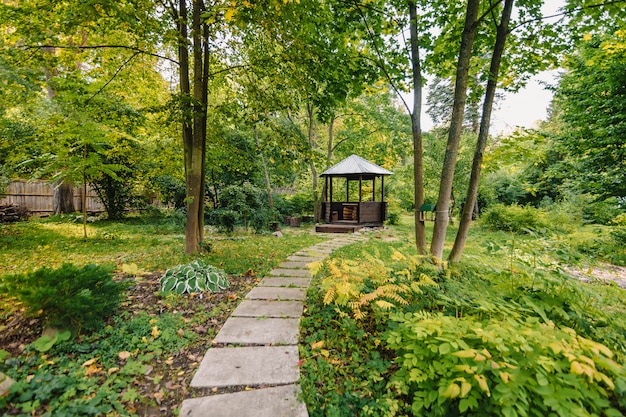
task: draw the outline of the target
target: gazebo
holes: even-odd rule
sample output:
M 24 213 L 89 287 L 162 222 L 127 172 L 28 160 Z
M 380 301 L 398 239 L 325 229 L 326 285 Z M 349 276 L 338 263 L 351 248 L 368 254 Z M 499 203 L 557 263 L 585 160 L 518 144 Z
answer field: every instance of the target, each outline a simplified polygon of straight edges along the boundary
M 384 200 L 384 177 L 393 173 L 381 167 L 356 155 L 352 155 L 325 171 L 320 176 L 325 179 L 322 201 L 322 211 L 325 223 L 317 226 L 315 231 L 322 232 L 335 232 L 344 233 L 353 232 L 363 227 L 372 227 L 381 226 L 387 217 L 387 204 Z

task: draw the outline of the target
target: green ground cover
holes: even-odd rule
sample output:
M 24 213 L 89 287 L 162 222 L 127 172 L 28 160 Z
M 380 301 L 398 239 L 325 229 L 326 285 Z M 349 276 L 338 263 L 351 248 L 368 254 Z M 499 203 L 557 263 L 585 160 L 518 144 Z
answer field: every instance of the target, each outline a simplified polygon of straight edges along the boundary
M 517 416 L 620 416 L 626 414 L 626 291 L 614 285 L 597 282 L 584 283 L 563 274 L 565 263 L 594 261 L 589 252 L 577 250 L 585 231 L 566 235 L 513 234 L 476 229 L 472 231 L 463 263 L 440 270 L 415 255 L 409 218 L 403 218 L 401 225 L 378 235 L 365 244 L 341 249 L 322 265 L 308 293 L 308 303 L 301 327 L 302 387 L 310 416 L 384 416 L 407 415 L 423 416 L 490 415 Z
M 189 384 L 211 340 L 240 301 L 262 276 L 293 252 L 323 240 L 308 227 L 284 229 L 282 238 L 266 234 L 249 234 L 242 231 L 231 234 L 207 233 L 207 250 L 197 258 L 227 271 L 229 287 L 217 293 L 176 294 L 160 292 L 160 278 L 166 269 L 195 259 L 183 255 L 184 241 L 182 222 L 174 218 L 137 216 L 120 222 L 98 222 L 88 225 L 88 237 L 84 240 L 81 225 L 68 218 L 55 218 L 0 226 L 0 371 L 17 381 L 8 396 L 0 397 L 0 415 L 31 416 L 177 415 L 182 399 L 199 394 L 189 390 Z M 105 271 L 114 270 L 113 277 L 124 286 L 118 309 L 93 330 L 72 334 L 61 332 L 46 339 L 41 337 L 47 312 L 55 312 L 56 319 L 72 308 L 72 302 L 61 306 L 50 301 L 49 295 L 68 290 L 64 284 L 59 285 L 59 267 L 68 262 L 81 267 L 91 263 L 103 266 Z M 29 273 L 45 266 L 53 270 L 24 279 L 9 279 L 9 275 Z M 25 303 L 16 298 L 17 293 L 33 295 L 26 286 L 35 289 L 37 293 Z M 31 285 L 33 280 L 45 280 L 46 276 L 55 277 L 54 285 Z M 89 289 L 79 290 L 80 299 L 97 300 Z M 30 305 L 45 299 L 46 303 L 40 311 Z M 79 311 L 70 311 L 69 317 L 80 319 Z M 106 277 L 99 276 L 99 282 L 106 282 Z M 68 283 L 79 284 L 64 276 Z

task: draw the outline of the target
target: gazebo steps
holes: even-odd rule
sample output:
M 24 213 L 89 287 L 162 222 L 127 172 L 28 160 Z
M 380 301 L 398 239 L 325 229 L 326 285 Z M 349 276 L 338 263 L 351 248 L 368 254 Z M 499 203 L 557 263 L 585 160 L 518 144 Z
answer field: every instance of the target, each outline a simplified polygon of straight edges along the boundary
M 316 232 L 323 233 L 352 233 L 363 228 L 363 225 L 355 224 L 320 224 L 316 226 Z
M 378 228 L 383 227 L 383 224 L 376 222 L 360 223 L 344 221 L 332 222 L 334 223 L 320 224 L 316 225 L 316 232 L 323 233 L 353 233 L 364 228 Z

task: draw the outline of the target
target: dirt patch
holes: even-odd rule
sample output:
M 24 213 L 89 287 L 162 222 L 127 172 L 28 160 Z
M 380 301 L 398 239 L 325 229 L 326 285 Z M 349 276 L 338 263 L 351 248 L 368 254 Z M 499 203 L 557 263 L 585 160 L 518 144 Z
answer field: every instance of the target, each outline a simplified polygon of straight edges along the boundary
M 565 269 L 571 276 L 585 282 L 596 281 L 607 282 L 613 282 L 621 288 L 626 289 L 626 267 L 624 267 L 606 264 L 602 264 L 597 266 L 589 267 L 585 269 L 577 267 L 566 267 Z

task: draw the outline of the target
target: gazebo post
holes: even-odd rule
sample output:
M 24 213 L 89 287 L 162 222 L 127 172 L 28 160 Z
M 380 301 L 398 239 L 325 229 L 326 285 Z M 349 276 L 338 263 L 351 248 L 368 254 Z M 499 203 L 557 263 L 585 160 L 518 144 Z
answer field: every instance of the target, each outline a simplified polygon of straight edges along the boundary
M 384 202 L 384 176 L 381 176 L 381 202 Z
M 374 176 L 374 178 L 372 180 L 372 201 L 376 202 L 376 191 L 375 187 L 376 179 L 378 177 Z
M 362 201 L 362 176 L 363 175 L 359 176 L 359 203 L 363 202 Z

